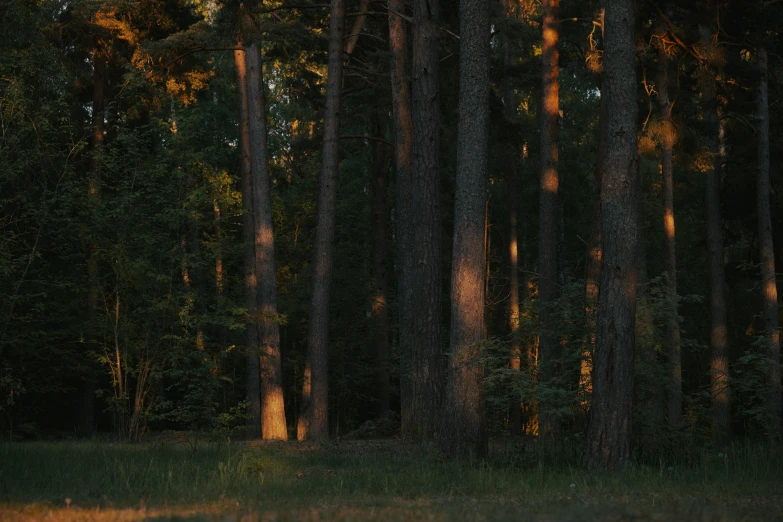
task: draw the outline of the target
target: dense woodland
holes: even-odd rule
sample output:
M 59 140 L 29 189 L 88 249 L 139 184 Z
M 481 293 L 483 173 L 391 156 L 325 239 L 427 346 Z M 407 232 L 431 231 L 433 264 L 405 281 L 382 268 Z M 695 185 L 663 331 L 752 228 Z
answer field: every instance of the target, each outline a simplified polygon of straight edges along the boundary
M 783 272 L 783 56 L 783 2 L 776 0 L 459 0 L 331 0 L 329 4 L 287 0 L 1 0 L 0 13 L 0 424 L 4 437 L 90 436 L 100 432 L 135 441 L 161 430 L 186 430 L 267 439 L 312 439 L 400 436 L 411 441 L 432 441 L 449 457 L 483 456 L 491 436 L 578 444 L 586 467 L 620 470 L 629 459 L 648 459 L 686 445 L 719 447 L 736 440 L 781 439 L 780 305 L 775 272 Z

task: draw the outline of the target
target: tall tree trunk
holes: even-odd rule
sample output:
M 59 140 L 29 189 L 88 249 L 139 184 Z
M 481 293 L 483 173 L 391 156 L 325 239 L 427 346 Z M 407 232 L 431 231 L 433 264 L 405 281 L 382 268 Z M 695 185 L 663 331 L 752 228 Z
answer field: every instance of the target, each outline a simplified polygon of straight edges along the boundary
M 387 259 L 388 251 L 387 228 L 387 193 L 388 179 L 387 156 L 382 139 L 384 135 L 379 113 L 374 116 L 373 135 L 379 139 L 373 143 L 374 151 L 372 182 L 372 208 L 373 250 L 372 256 L 374 285 L 372 310 L 375 341 L 376 371 L 377 413 L 379 417 L 387 414 L 390 409 L 389 350 L 388 293 L 388 264 Z
M 88 197 L 92 213 L 91 219 L 95 225 L 98 219 L 98 212 L 101 202 L 101 175 L 102 165 L 100 157 L 104 142 L 106 82 L 106 62 L 98 49 L 93 49 L 93 86 L 91 154 L 88 173 Z M 87 264 L 88 274 L 88 319 L 91 341 L 90 345 L 97 343 L 97 331 L 101 316 L 101 303 L 100 276 L 98 260 L 98 251 L 96 243 L 92 239 L 89 249 Z M 94 431 L 95 391 L 96 385 L 94 375 L 88 375 L 83 385 L 82 416 L 80 429 L 81 435 L 91 435 Z
M 682 423 L 682 389 L 680 336 L 677 299 L 677 279 L 673 187 L 673 157 L 674 129 L 671 116 L 671 104 L 668 93 L 669 82 L 668 77 L 668 59 L 665 51 L 660 51 L 658 58 L 658 104 L 663 127 L 661 143 L 661 161 L 664 232 L 664 263 L 667 276 L 666 293 L 668 307 L 666 321 L 666 335 L 668 342 L 669 366 L 668 421 L 669 425 L 675 427 Z
M 589 397 L 592 393 L 592 360 L 595 347 L 600 276 L 602 259 L 601 232 L 601 188 L 603 177 L 603 165 L 605 153 L 606 133 L 606 98 L 607 90 L 604 85 L 604 79 L 602 74 L 600 84 L 600 91 L 596 175 L 596 189 L 594 197 L 592 223 L 590 235 L 588 242 L 588 249 L 585 273 L 585 329 L 587 333 L 587 337 L 581 360 L 579 388 L 583 396 L 581 403 L 586 412 L 589 408 Z M 601 8 L 600 13 L 602 38 L 604 35 L 604 0 L 601 0 Z
M 758 151 L 757 212 L 758 216 L 759 254 L 761 266 L 761 280 L 764 326 L 767 337 L 767 355 L 769 359 L 768 385 L 769 389 L 767 403 L 770 435 L 776 439 L 781 437 L 781 381 L 780 338 L 774 252 L 771 213 L 770 156 L 769 130 L 768 69 L 767 51 L 763 46 L 757 50 L 757 59 L 760 78 L 757 96 L 757 114 L 758 130 L 757 139 Z
M 412 210 L 412 127 L 410 84 L 407 72 L 407 37 L 405 23 L 400 15 L 404 13 L 404 0 L 388 0 L 391 61 L 391 84 L 395 138 L 396 207 L 395 211 L 396 227 L 397 299 L 399 330 L 400 385 L 401 420 L 402 432 L 409 433 L 411 409 L 411 351 L 413 335 L 412 316 L 413 291 L 412 278 L 414 263 L 412 236 L 413 219 Z
M 607 98 L 606 113 L 606 135 L 614 137 L 606 146 L 601 195 L 601 221 L 603 256 L 600 287 L 597 334 L 593 373 L 593 397 L 584 461 L 588 468 L 602 468 L 611 472 L 621 471 L 630 455 L 636 301 L 636 241 L 638 212 L 635 208 L 637 185 L 636 85 L 634 59 L 634 0 L 607 1 L 605 19 L 604 84 Z
M 251 155 L 254 228 L 255 266 L 258 286 L 257 300 L 260 359 L 259 365 L 260 373 L 261 429 L 263 439 L 287 440 L 287 432 L 283 393 L 279 325 L 277 309 L 277 299 L 271 195 L 271 185 L 267 139 L 264 85 L 262 63 L 257 45 L 253 44 L 245 48 L 248 87 L 249 131 L 252 150 Z
M 410 85 L 407 70 L 408 41 L 404 21 L 401 16 L 405 8 L 404 0 L 389 0 L 389 45 L 391 52 L 391 73 L 392 113 L 394 117 L 394 136 L 395 192 L 396 202 L 395 216 L 397 227 L 397 307 L 399 326 L 400 360 L 400 417 L 403 433 L 409 433 L 411 408 L 411 344 L 413 340 L 413 328 L 411 311 L 413 304 L 413 291 L 412 278 L 414 262 L 412 233 L 413 227 L 412 201 L 413 195 L 413 188 L 411 165 L 411 155 L 413 124 L 411 117 L 411 100 Z
M 508 322 L 511 339 L 511 346 L 509 356 L 509 367 L 516 372 L 521 371 L 521 342 L 519 334 L 520 323 L 519 290 L 519 257 L 517 221 L 518 205 L 518 187 L 517 174 L 519 157 L 521 153 L 519 145 L 510 137 L 506 146 L 505 174 L 507 186 L 507 205 L 509 229 L 508 244 L 508 273 L 509 295 Z M 511 44 L 509 34 L 502 34 L 502 41 L 504 60 L 503 64 L 504 70 L 503 96 L 504 114 L 507 124 L 511 125 L 517 110 L 517 99 L 511 83 L 510 72 L 512 65 Z M 516 395 L 509 406 L 508 429 L 511 435 L 520 435 L 522 427 L 522 406 Z M 501 0 L 501 4 L 508 17 L 514 16 L 509 0 Z M 513 386 L 518 382 L 515 378 Z
M 454 219 L 453 259 L 451 281 L 451 336 L 448 380 L 438 442 L 447 455 L 456 457 L 471 456 L 484 457 L 487 452 L 487 434 L 484 403 L 484 369 L 482 354 L 485 335 L 485 242 L 482 218 L 486 216 L 486 187 L 488 171 L 490 32 L 488 0 L 460 0 L 460 64 L 457 172 Z
M 559 83 L 559 53 L 557 48 L 559 36 L 559 0 L 543 0 L 542 98 L 541 131 L 541 162 L 539 224 L 539 373 L 539 386 L 550 386 L 557 373 L 556 365 L 558 358 L 557 316 L 554 312 L 554 302 L 557 298 L 559 285 L 558 256 L 559 228 L 558 196 L 559 184 L 558 161 Z M 557 417 L 550 411 L 554 406 L 541 395 L 539 403 L 539 436 L 551 437 L 556 430 L 558 422 Z
M 708 143 L 710 152 L 713 158 L 712 167 L 706 174 L 705 193 L 705 213 L 709 271 L 710 277 L 710 306 L 711 328 L 710 338 L 711 356 L 711 370 L 710 385 L 712 408 L 712 430 L 714 440 L 720 444 L 728 442 L 730 435 L 730 398 L 728 358 L 727 311 L 725 288 L 723 235 L 720 211 L 720 193 L 722 162 L 721 151 L 722 128 L 719 118 L 712 72 L 707 66 L 703 66 L 701 77 L 703 119 L 708 130 Z M 712 53 L 713 39 L 707 27 L 701 25 L 700 33 L 708 53 Z
M 328 348 L 329 304 L 333 262 L 339 156 L 339 123 L 343 68 L 343 39 L 345 31 L 345 0 L 331 0 L 327 89 L 324 117 L 323 143 L 315 247 L 315 257 L 313 265 L 313 290 L 309 323 L 307 356 L 303 387 L 302 405 L 298 421 L 297 435 L 299 440 L 328 440 Z
M 410 283 L 416 292 L 416 298 L 412 300 L 411 313 L 412 334 L 411 343 L 411 381 L 409 421 L 403 434 L 407 438 L 415 440 L 433 439 L 437 426 L 443 391 L 442 346 L 442 272 L 439 159 L 440 149 L 439 137 L 440 127 L 438 84 L 439 52 L 439 0 L 414 0 L 413 11 L 412 114 L 413 118 L 411 209 L 413 220 L 411 239 L 413 255 L 413 271 Z
M 247 349 L 247 378 L 246 387 L 249 406 L 249 435 L 256 438 L 260 435 L 261 423 L 260 374 L 258 346 L 259 339 L 258 324 L 258 295 L 255 255 L 255 220 L 253 204 L 252 162 L 251 141 L 249 126 L 249 105 L 246 63 L 244 50 L 239 49 L 234 51 L 234 57 L 236 73 L 237 95 L 239 106 L 239 126 L 240 162 L 242 181 L 243 229 L 245 284 L 247 315 L 246 325 Z M 242 47 L 241 41 L 236 47 Z

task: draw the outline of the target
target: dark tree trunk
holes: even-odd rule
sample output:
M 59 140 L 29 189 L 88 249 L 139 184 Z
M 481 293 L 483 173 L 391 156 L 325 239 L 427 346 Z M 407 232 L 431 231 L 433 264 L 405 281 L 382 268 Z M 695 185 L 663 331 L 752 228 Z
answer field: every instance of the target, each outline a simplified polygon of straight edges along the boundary
M 771 206 L 769 124 L 769 108 L 767 52 L 763 46 L 757 50 L 757 59 L 760 77 L 757 95 L 757 114 L 758 130 L 757 139 L 758 151 L 757 212 L 758 216 L 759 254 L 761 265 L 761 281 L 764 327 L 767 338 L 767 355 L 770 360 L 768 379 L 769 390 L 767 400 L 770 436 L 778 440 L 781 435 L 781 391 L 780 338 L 774 252 L 773 245 Z
M 265 99 L 262 63 L 257 45 L 253 44 L 245 48 L 248 88 L 249 128 L 251 152 L 255 262 L 258 289 L 257 296 L 259 347 L 261 435 L 263 439 L 287 440 L 287 430 L 283 394 L 279 325 L 277 309 L 277 297 L 270 178 L 265 115 Z
M 434 438 L 443 393 L 442 328 L 442 269 L 439 159 L 440 149 L 439 139 L 440 123 L 438 85 L 439 45 L 439 0 L 414 0 L 413 13 L 412 111 L 413 119 L 411 210 L 413 217 L 411 244 L 413 255 L 412 275 L 410 283 L 417 293 L 411 304 L 411 369 L 410 414 L 403 435 L 411 440 L 425 440 Z
M 388 0 L 391 61 L 391 84 L 395 137 L 396 207 L 395 211 L 396 231 L 397 295 L 399 329 L 400 385 L 401 420 L 402 433 L 409 433 L 411 394 L 411 351 L 413 331 L 411 314 L 413 299 L 412 275 L 414 264 L 412 241 L 413 216 L 412 211 L 412 130 L 410 86 L 407 71 L 407 38 L 405 22 L 400 15 L 404 10 L 404 0 Z
M 101 203 L 101 175 L 102 165 L 100 156 L 103 148 L 105 127 L 106 62 L 96 48 L 93 52 L 93 87 L 91 152 L 88 175 L 88 197 L 92 214 L 91 218 L 93 223 L 97 225 L 99 208 Z M 97 343 L 98 326 L 102 315 L 100 303 L 101 295 L 97 244 L 94 239 L 90 243 L 87 263 L 88 275 L 88 321 L 91 339 L 90 346 Z M 81 434 L 87 436 L 94 432 L 95 392 L 96 388 L 94 375 L 87 375 L 83 387 L 82 416 L 80 430 Z
M 345 0 L 331 0 L 326 104 L 324 116 L 322 159 L 315 244 L 315 256 L 313 264 L 313 290 L 309 321 L 307 357 L 303 386 L 302 405 L 298 421 L 297 436 L 299 440 L 328 440 L 328 347 L 329 303 L 333 261 L 339 157 L 339 123 L 343 68 L 343 39 L 345 31 Z
M 678 317 L 677 292 L 677 278 L 673 189 L 674 189 L 673 172 L 673 157 L 674 129 L 671 116 L 671 104 L 668 93 L 669 82 L 668 77 L 668 58 L 663 50 L 658 57 L 658 104 L 663 127 L 661 142 L 661 160 L 664 236 L 664 263 L 667 276 L 666 295 L 668 307 L 666 321 L 666 336 L 668 343 L 669 364 L 668 419 L 669 426 L 677 427 L 682 423 L 682 390 L 680 334 Z
M 511 338 L 511 347 L 509 355 L 509 367 L 516 372 L 521 371 L 521 345 L 519 333 L 520 322 L 519 291 L 519 273 L 517 216 L 518 212 L 518 185 L 517 174 L 519 157 L 522 153 L 514 138 L 508 138 L 506 148 L 505 174 L 507 186 L 507 204 L 509 228 L 508 245 L 508 273 L 509 295 L 508 321 Z M 516 115 L 517 107 L 517 100 L 510 78 L 512 65 L 511 42 L 508 34 L 502 34 L 502 40 L 504 59 L 504 73 L 503 94 L 504 114 L 507 124 L 511 125 Z M 509 434 L 520 435 L 522 427 L 522 405 L 516 397 L 509 406 L 508 426 Z M 501 0 L 502 7 L 508 16 L 512 16 L 513 12 L 508 0 Z M 517 386 L 517 379 L 513 378 L 512 385 Z
M 455 197 L 453 255 L 451 282 L 451 335 L 448 383 L 446 390 L 441 426 L 438 437 L 440 445 L 446 454 L 455 457 L 475 456 L 482 457 L 487 454 L 487 436 L 484 400 L 484 370 L 482 351 L 486 333 L 484 316 L 485 300 L 485 252 L 484 225 L 488 162 L 490 33 L 488 0 L 460 0 L 460 64 L 457 175 Z
M 594 197 L 592 222 L 590 236 L 588 242 L 588 249 L 585 273 L 585 329 L 587 333 L 586 345 L 583 350 L 580 367 L 580 374 L 579 389 L 583 396 L 581 403 L 586 412 L 589 408 L 589 398 L 592 393 L 592 361 L 595 345 L 600 276 L 602 257 L 601 234 L 601 201 L 600 196 L 603 177 L 603 167 L 606 136 L 606 92 L 602 75 L 600 90 L 598 138 L 597 142 L 598 150 L 596 168 L 596 189 Z M 603 38 L 604 16 L 603 0 L 601 0 L 601 28 Z
M 373 242 L 372 262 L 373 266 L 373 300 L 372 305 L 373 327 L 375 339 L 377 413 L 379 417 L 387 414 L 390 409 L 389 352 L 388 297 L 388 266 L 387 213 L 387 193 L 388 179 L 387 156 L 383 140 L 384 134 L 379 115 L 375 114 L 373 129 L 373 135 L 379 139 L 373 143 L 372 202 L 371 211 Z
M 253 204 L 252 162 L 251 141 L 249 126 L 249 107 L 247 74 L 244 50 L 235 50 L 234 55 L 237 84 L 237 95 L 239 106 L 239 127 L 240 161 L 242 182 L 244 263 L 247 316 L 246 330 L 247 344 L 247 378 L 246 387 L 249 406 L 249 436 L 258 437 L 261 432 L 261 407 L 259 374 L 260 370 L 258 346 L 259 336 L 257 319 L 258 315 L 257 278 L 255 260 L 255 220 Z M 241 48 L 241 42 L 236 46 Z
M 601 195 L 601 222 L 603 254 L 593 374 L 593 397 L 584 460 L 587 467 L 592 469 L 601 468 L 611 472 L 621 471 L 630 455 L 636 300 L 636 242 L 638 213 L 635 207 L 637 184 L 637 150 L 636 129 L 637 111 L 634 54 L 634 0 L 617 0 L 607 3 L 605 15 L 604 94 L 607 98 L 606 113 L 606 135 L 613 138 L 606 146 Z
M 559 239 L 559 210 L 558 192 L 559 188 L 558 155 L 559 85 L 559 53 L 557 48 L 559 35 L 559 0 L 543 0 L 542 96 L 541 135 L 541 162 L 539 224 L 539 360 L 539 385 L 550 386 L 557 373 L 556 365 L 558 358 L 557 316 L 554 312 L 554 303 L 559 293 L 558 247 Z M 554 406 L 541 396 L 539 403 L 539 436 L 551 438 L 557 427 L 557 417 L 550 411 Z
M 712 428 L 714 440 L 720 444 L 728 442 L 730 435 L 730 397 L 728 360 L 727 313 L 725 287 L 723 233 L 720 212 L 720 193 L 722 160 L 721 149 L 722 129 L 719 118 L 713 77 L 709 68 L 703 67 L 701 81 L 703 110 L 703 117 L 708 131 L 708 146 L 713 157 L 712 168 L 706 173 L 705 194 L 705 213 L 709 271 L 710 277 L 710 307 L 711 327 L 710 334 L 711 362 L 710 387 L 712 407 Z M 703 25 L 700 29 L 702 40 L 710 53 L 712 51 L 712 36 Z

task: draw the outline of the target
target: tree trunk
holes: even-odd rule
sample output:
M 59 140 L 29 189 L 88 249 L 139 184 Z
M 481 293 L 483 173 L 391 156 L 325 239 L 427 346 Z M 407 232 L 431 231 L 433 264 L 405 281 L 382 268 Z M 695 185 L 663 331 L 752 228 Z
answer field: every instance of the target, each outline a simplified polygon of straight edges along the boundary
M 710 69 L 704 66 L 701 79 L 703 118 L 707 127 L 710 152 L 713 158 L 712 167 L 706 174 L 705 193 L 705 213 L 709 271 L 710 277 L 710 306 L 711 328 L 710 338 L 711 356 L 711 369 L 710 386 L 713 418 L 712 423 L 713 438 L 719 445 L 728 442 L 730 435 L 730 399 L 728 358 L 727 315 L 725 288 L 723 234 L 720 213 L 720 192 L 722 163 L 721 150 L 722 127 L 719 121 L 715 89 Z M 707 28 L 702 26 L 699 31 L 709 53 L 712 53 L 712 36 Z
M 757 50 L 757 57 L 760 79 L 757 95 L 758 151 L 757 211 L 758 215 L 759 253 L 761 268 L 761 283 L 763 307 L 764 330 L 767 337 L 767 355 L 770 360 L 768 379 L 769 390 L 767 400 L 770 436 L 778 440 L 781 435 L 781 394 L 780 337 L 775 267 L 772 230 L 771 207 L 769 121 L 768 78 L 767 52 L 763 46 Z
M 664 263 L 667 276 L 666 289 L 668 310 L 666 316 L 666 337 L 668 341 L 669 367 L 668 414 L 668 424 L 674 428 L 682 423 L 682 387 L 680 334 L 678 317 L 676 252 L 675 241 L 675 226 L 673 202 L 673 155 L 674 131 L 671 115 L 671 104 L 668 93 L 668 59 L 665 51 L 660 51 L 658 58 L 658 104 L 663 128 L 661 142 L 661 161 L 664 232 Z
M 258 313 L 257 278 L 255 262 L 255 220 L 253 204 L 252 162 L 251 141 L 249 126 L 249 106 L 247 74 L 244 50 L 234 50 L 237 86 L 237 95 L 239 106 L 239 129 L 240 161 L 242 184 L 244 261 L 247 316 L 246 329 L 247 345 L 247 398 L 249 405 L 249 436 L 258 437 L 261 432 L 261 406 L 259 372 L 260 372 L 258 347 L 259 337 L 257 317 Z M 241 41 L 236 47 L 242 47 Z
M 376 371 L 377 413 L 379 417 L 386 415 L 390 409 L 389 353 L 388 292 L 388 264 L 387 259 L 388 251 L 387 228 L 387 191 L 388 179 L 387 156 L 383 139 L 383 128 L 380 122 L 380 115 L 376 114 L 374 124 L 373 135 L 380 139 L 373 143 L 374 153 L 372 180 L 372 206 L 373 252 L 372 256 L 374 285 L 372 310 L 375 341 Z
M 439 0 L 414 0 L 413 13 L 412 113 L 413 119 L 411 210 L 413 221 L 411 240 L 413 255 L 413 269 L 410 283 L 417 294 L 411 305 L 411 383 L 409 420 L 402 435 L 413 440 L 433 439 L 437 426 L 443 391 L 442 332 L 442 272 L 439 159 L 440 149 L 439 139 L 440 123 L 438 85 L 439 46 Z
M 593 398 L 584 461 L 588 469 L 602 468 L 610 472 L 621 472 L 630 454 L 636 299 L 636 241 L 638 212 L 635 207 L 638 180 L 636 171 L 637 155 L 636 121 L 637 117 L 633 0 L 607 2 L 605 18 L 604 84 L 607 98 L 606 113 L 606 135 L 613 138 L 606 146 L 601 195 L 601 232 L 603 251 L 596 344 L 593 373 Z
M 339 123 L 343 68 L 343 38 L 345 31 L 345 0 L 331 0 L 327 88 L 323 136 L 322 159 L 315 244 L 315 256 L 313 264 L 313 290 L 309 323 L 307 356 L 303 387 L 302 404 L 298 421 L 297 436 L 299 440 L 328 440 L 328 349 L 329 303 L 333 261 L 339 157 Z
M 451 281 L 451 336 L 448 380 L 439 435 L 439 444 L 446 454 L 455 457 L 475 456 L 484 457 L 487 452 L 487 435 L 484 399 L 484 367 L 482 357 L 485 335 L 485 246 L 483 222 L 486 214 L 486 187 L 488 171 L 490 32 L 488 0 L 460 0 L 460 60 L 458 146 L 454 221 L 453 257 Z
M 251 156 L 254 228 L 255 265 L 258 288 L 257 295 L 258 325 L 260 354 L 259 366 L 260 372 L 261 430 L 263 439 L 288 440 L 283 395 L 279 324 L 277 309 L 277 297 L 271 195 L 271 185 L 265 114 L 265 99 L 262 63 L 257 45 L 253 44 L 245 48 L 248 87 L 249 131 L 252 151 Z
M 559 53 L 557 48 L 559 35 L 559 0 L 543 0 L 542 96 L 541 133 L 541 162 L 539 224 L 539 372 L 539 386 L 552 386 L 557 372 L 556 366 L 558 357 L 557 316 L 554 312 L 554 302 L 558 296 L 558 278 L 559 207 L 558 196 L 559 184 L 558 161 L 559 79 Z M 550 410 L 555 407 L 542 394 L 539 403 L 539 436 L 551 437 L 556 430 L 558 422 L 557 417 Z
M 507 187 L 507 205 L 509 229 L 508 244 L 508 273 L 509 295 L 508 322 L 511 339 L 511 346 L 509 354 L 509 367 L 516 372 L 521 372 L 521 342 L 519 332 L 520 322 L 519 291 L 519 257 L 517 221 L 518 207 L 518 184 L 517 175 L 519 157 L 521 152 L 519 145 L 511 138 L 507 140 L 506 150 L 505 173 Z M 504 59 L 503 65 L 504 69 L 503 95 L 504 113 L 507 125 L 511 125 L 517 110 L 517 100 L 510 78 L 510 72 L 512 65 L 511 44 L 509 34 L 502 34 L 502 40 Z M 520 435 L 522 427 L 522 405 L 514 393 L 515 397 L 509 406 L 508 426 L 509 434 Z M 513 12 L 508 0 L 501 0 L 502 7 L 508 16 L 512 16 Z M 512 382 L 512 386 L 518 385 L 515 377 Z
M 104 143 L 106 80 L 106 64 L 98 49 L 93 49 L 93 87 L 91 156 L 89 161 L 88 180 L 88 199 L 92 212 L 91 221 L 97 225 L 99 208 L 101 203 L 101 175 L 102 165 L 100 157 Z M 97 344 L 97 331 L 101 316 L 101 302 L 100 277 L 97 246 L 94 239 L 90 243 L 87 263 L 88 275 L 88 319 L 91 341 L 89 345 Z M 94 375 L 87 375 L 83 388 L 82 416 L 80 430 L 82 435 L 88 436 L 94 434 L 95 388 L 96 388 Z
M 345 53 L 349 56 L 353 54 L 366 20 L 369 3 L 369 0 L 360 0 L 358 15 L 356 17 L 350 33 L 347 37 L 348 39 L 345 45 Z
M 402 433 L 408 433 L 410 424 L 411 380 L 412 312 L 413 295 L 412 278 L 414 263 L 412 247 L 412 149 L 412 130 L 410 86 L 407 74 L 407 38 L 405 22 L 398 13 L 404 13 L 404 0 L 388 0 L 391 61 L 391 85 L 395 136 L 396 210 L 395 208 L 396 230 L 397 297 L 399 329 L 400 386 L 401 419 Z
M 589 409 L 589 398 L 592 393 L 592 362 L 596 339 L 597 317 L 600 278 L 602 258 L 601 233 L 601 201 L 600 196 L 603 177 L 603 165 L 605 153 L 606 131 L 606 96 L 607 90 L 604 85 L 604 80 L 602 75 L 600 90 L 598 139 L 597 147 L 596 184 L 591 231 L 588 243 L 588 252 L 585 273 L 585 329 L 588 337 L 581 357 L 579 389 L 582 396 L 581 404 L 586 413 Z M 604 37 L 604 1 L 601 0 L 601 32 Z

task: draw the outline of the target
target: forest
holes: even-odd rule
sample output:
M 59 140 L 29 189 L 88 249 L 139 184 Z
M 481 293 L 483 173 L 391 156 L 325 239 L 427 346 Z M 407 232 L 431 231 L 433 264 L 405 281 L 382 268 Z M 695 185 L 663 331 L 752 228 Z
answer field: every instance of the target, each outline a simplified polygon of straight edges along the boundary
M 529 507 L 513 481 L 532 472 L 525 494 L 582 508 L 596 497 L 618 495 L 599 516 L 639 505 L 649 515 L 659 495 L 701 494 L 694 520 L 738 512 L 760 520 L 783 511 L 779 490 L 783 460 L 780 335 L 783 252 L 783 0 L 141 0 L 0 0 L 0 520 L 40 520 L 42 506 L 63 505 L 62 520 L 93 520 L 70 507 L 195 505 L 202 466 L 216 518 L 242 505 L 257 515 L 264 482 L 280 510 L 295 498 L 316 504 L 345 486 L 360 507 L 326 507 L 318 520 L 504 519 L 503 502 Z M 480 503 L 464 510 L 444 500 L 454 495 Z M 386 515 L 365 511 L 383 493 Z M 684 499 L 664 514 L 682 520 Z M 437 504 L 401 504 L 399 499 L 426 498 Z

